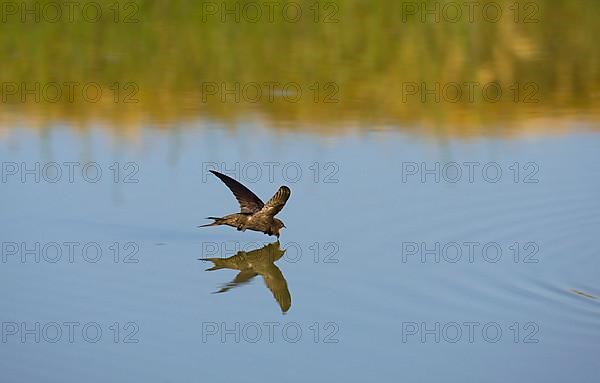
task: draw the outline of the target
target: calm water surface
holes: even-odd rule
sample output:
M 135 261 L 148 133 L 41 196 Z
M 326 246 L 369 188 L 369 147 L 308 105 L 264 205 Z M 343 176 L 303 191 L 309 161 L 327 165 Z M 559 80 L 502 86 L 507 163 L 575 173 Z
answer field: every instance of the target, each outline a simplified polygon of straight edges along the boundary
M 54 2 L 4 2 L 0 19 L 0 290 L 0 382 L 358 382 L 373 381 L 442 382 L 597 382 L 600 347 L 600 244 L 600 122 L 600 43 L 600 2 L 593 0 L 486 0 L 476 7 L 473 21 L 463 3 L 460 20 L 452 20 L 458 2 L 340 1 L 293 0 L 304 17 L 291 23 L 279 5 L 271 21 L 264 6 L 261 21 L 236 20 L 231 8 L 254 12 L 253 1 L 93 1 L 102 11 L 101 21 L 89 21 L 77 6 L 72 20 L 65 5 L 60 19 L 54 20 Z M 214 167 L 244 183 L 265 201 L 284 183 L 293 193 L 279 217 L 287 224 L 280 239 L 224 227 L 197 228 L 209 217 L 237 212 L 237 203 L 224 184 L 207 171 Z M 215 4 L 230 16 L 206 13 Z
M 0 201 L 3 250 L 0 277 L 3 342 L 0 348 L 1 381 L 91 382 L 116 381 L 229 381 L 242 376 L 244 381 L 364 381 L 376 376 L 410 381 L 503 382 L 515 377 L 522 381 L 595 382 L 600 341 L 600 295 L 597 233 L 600 228 L 600 136 L 582 127 L 563 135 L 551 134 L 506 138 L 438 139 L 385 130 L 324 136 L 263 130 L 258 123 L 239 124 L 232 132 L 202 121 L 168 131 L 146 128 L 135 138 L 116 137 L 100 127 L 81 134 L 59 124 L 43 134 L 35 130 L 13 128 L 2 131 L 0 157 L 4 167 Z M 237 203 L 223 184 L 205 170 L 213 162 L 266 199 L 282 184 L 290 185 L 293 195 L 279 217 L 287 224 L 279 243 L 259 250 L 276 239 L 254 232 L 241 233 L 229 228 L 197 228 L 207 216 L 236 212 Z M 9 162 L 34 168 L 35 163 L 95 162 L 103 174 L 96 184 L 85 180 L 77 167 L 72 184 L 65 170 L 56 183 L 25 174 L 25 182 L 5 168 Z M 246 269 L 236 279 L 237 270 L 204 271 L 213 265 L 197 258 L 234 256 L 238 251 Z M 287 288 L 292 304 L 285 314 L 277 300 Z M 275 263 L 253 259 L 253 252 L 281 257 Z M 77 322 L 71 343 L 65 322 Z M 422 174 L 423 167 L 433 171 L 438 163 L 442 172 L 437 183 L 435 171 Z M 475 163 L 471 181 L 466 163 Z M 78 244 L 70 257 L 67 242 Z M 276 160 L 271 177 L 267 164 Z

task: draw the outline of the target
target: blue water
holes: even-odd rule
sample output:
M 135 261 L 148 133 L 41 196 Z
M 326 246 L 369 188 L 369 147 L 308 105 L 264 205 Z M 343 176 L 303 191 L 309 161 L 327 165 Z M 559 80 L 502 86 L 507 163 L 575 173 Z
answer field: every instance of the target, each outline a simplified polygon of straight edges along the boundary
M 26 128 L 5 129 L 0 136 L 2 260 L 0 270 L 2 339 L 0 354 L 1 382 L 208 381 L 364 381 L 380 376 L 386 381 L 488 381 L 596 382 L 600 341 L 600 263 L 597 237 L 600 227 L 600 134 L 577 128 L 561 135 L 441 139 L 385 130 L 325 136 L 264 129 L 249 122 L 229 131 L 201 122 L 166 131 L 146 127 L 137 138 L 116 136 L 101 127 L 79 132 L 59 125 L 45 132 Z M 207 217 L 235 212 L 238 204 L 224 185 L 207 171 L 215 166 L 247 185 L 265 201 L 284 183 L 292 189 L 292 196 L 278 217 L 286 223 L 279 245 L 286 254 L 275 263 L 284 277 L 293 303 L 285 315 L 260 275 L 226 292 L 213 294 L 238 274 L 232 270 L 204 271 L 212 265 L 197 258 L 234 256 L 239 250 L 250 251 L 276 241 L 275 237 L 225 227 L 197 228 Z M 466 163 L 475 163 L 471 183 Z M 67 163 L 75 169 L 70 183 Z

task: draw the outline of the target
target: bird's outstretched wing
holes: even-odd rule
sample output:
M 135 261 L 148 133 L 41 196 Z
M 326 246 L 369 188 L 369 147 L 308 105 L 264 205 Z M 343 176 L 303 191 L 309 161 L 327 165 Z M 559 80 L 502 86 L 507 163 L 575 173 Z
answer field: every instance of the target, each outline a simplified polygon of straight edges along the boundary
M 275 194 L 267 202 L 261 209 L 261 213 L 270 216 L 274 216 L 282 210 L 285 205 L 291 194 L 290 189 L 286 186 L 281 186 Z
M 254 277 L 258 275 L 258 273 L 256 273 L 251 270 L 243 270 L 237 274 L 234 280 L 226 284 L 219 290 L 214 293 L 222 293 L 226 292 L 231 289 L 236 287 L 250 282 Z
M 241 213 L 248 213 L 252 214 L 262 209 L 264 205 L 261 199 L 246 187 L 237 181 L 230 177 L 216 171 L 212 170 L 209 171 L 219 178 L 232 192 L 240 204 Z
M 288 288 L 287 283 L 281 271 L 278 267 L 273 264 L 271 264 L 268 270 L 262 274 L 265 283 L 267 287 L 272 293 L 274 297 L 278 303 L 281 309 L 284 313 L 288 311 L 291 306 L 291 295 Z

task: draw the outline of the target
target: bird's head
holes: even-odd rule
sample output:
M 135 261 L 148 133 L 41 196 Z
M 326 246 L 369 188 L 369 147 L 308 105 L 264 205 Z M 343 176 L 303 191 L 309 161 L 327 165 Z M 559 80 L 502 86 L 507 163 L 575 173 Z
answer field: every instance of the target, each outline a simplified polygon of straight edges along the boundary
M 280 229 L 282 228 L 286 228 L 285 224 L 280 220 L 276 218 L 274 218 L 274 223 L 272 232 L 278 239 L 280 236 Z

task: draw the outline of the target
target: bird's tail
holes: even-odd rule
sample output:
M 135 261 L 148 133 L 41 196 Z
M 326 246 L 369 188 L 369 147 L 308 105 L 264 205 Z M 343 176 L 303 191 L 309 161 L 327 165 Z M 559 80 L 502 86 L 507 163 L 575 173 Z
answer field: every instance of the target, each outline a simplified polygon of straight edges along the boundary
M 205 227 L 222 225 L 224 220 L 222 217 L 208 217 L 205 219 L 211 219 L 215 221 L 213 222 L 208 224 L 197 226 L 200 227 Z
M 208 271 L 212 271 L 222 269 L 228 267 L 226 266 L 226 262 L 224 259 L 220 258 L 200 258 L 199 260 L 213 262 L 214 266 L 205 270 Z

